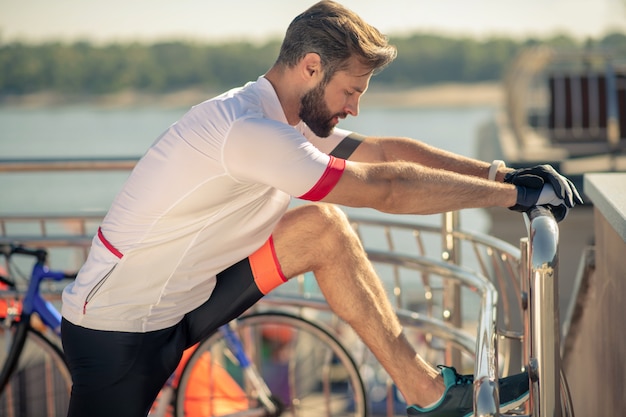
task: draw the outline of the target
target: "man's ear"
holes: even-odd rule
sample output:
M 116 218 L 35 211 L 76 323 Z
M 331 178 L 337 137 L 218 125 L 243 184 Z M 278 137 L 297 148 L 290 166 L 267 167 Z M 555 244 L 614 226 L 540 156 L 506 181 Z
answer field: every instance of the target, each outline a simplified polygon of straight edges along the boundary
M 322 69 L 321 60 L 320 56 L 316 53 L 307 53 L 302 59 L 300 63 L 300 67 L 302 75 L 308 82 L 312 80 L 316 82 L 322 77 Z

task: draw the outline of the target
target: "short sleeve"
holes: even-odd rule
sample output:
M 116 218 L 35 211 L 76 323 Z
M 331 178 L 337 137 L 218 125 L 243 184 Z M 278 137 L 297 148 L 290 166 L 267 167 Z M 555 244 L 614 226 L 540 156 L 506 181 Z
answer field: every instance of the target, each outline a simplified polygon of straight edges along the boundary
M 345 161 L 329 156 L 315 147 L 296 129 L 283 123 L 263 118 L 248 118 L 238 120 L 232 125 L 224 145 L 223 154 L 223 163 L 229 175 L 238 181 L 263 183 L 281 190 L 293 196 L 311 200 L 318 200 L 324 197 L 338 181 L 345 166 Z
M 324 153 L 343 159 L 348 159 L 365 138 L 365 136 L 344 129 L 336 128 L 334 129 L 330 136 L 323 138 L 319 137 L 313 133 L 307 125 L 302 122 L 300 122 L 296 127 L 314 146 Z
M 332 132 L 328 137 L 318 137 L 305 123 L 301 121 L 295 128 L 310 142 L 318 149 L 324 153 L 329 154 L 343 141 L 343 139 L 353 132 L 346 130 L 335 127 Z

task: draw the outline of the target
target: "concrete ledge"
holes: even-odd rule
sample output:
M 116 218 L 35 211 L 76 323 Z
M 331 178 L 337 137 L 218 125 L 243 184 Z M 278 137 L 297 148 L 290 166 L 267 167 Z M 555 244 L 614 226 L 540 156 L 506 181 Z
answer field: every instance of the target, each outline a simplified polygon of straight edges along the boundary
M 621 415 L 626 408 L 626 390 L 624 384 L 624 353 L 626 349 L 626 333 L 621 330 L 621 321 L 626 315 L 626 280 L 624 276 L 626 269 L 626 179 L 626 172 L 584 174 L 584 192 L 594 203 L 595 262 L 587 263 L 576 299 L 576 310 L 567 335 L 563 355 L 563 367 L 568 380 L 576 417 L 591 417 Z
M 601 213 L 615 230 L 625 243 L 626 241 L 626 173 L 592 173 L 584 175 L 584 193 L 590 198 L 593 203 L 595 208 Z

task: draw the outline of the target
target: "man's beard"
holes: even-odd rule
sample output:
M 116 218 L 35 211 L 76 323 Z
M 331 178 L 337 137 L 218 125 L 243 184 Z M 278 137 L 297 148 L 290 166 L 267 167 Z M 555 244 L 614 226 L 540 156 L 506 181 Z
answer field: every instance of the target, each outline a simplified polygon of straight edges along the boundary
M 335 126 L 333 122 L 334 117 L 346 117 L 341 114 L 332 115 L 324 101 L 324 87 L 320 84 L 306 93 L 301 100 L 301 107 L 299 116 L 316 135 L 320 137 L 328 137 L 332 132 Z

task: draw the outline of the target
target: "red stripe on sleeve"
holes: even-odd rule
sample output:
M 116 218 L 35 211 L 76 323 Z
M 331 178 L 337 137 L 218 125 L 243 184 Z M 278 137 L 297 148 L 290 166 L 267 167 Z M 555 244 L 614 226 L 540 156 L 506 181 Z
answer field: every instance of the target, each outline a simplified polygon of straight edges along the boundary
M 311 201 L 318 201 L 324 198 L 335 186 L 341 177 L 345 169 L 346 163 L 345 159 L 336 158 L 330 155 L 330 160 L 324 173 L 315 185 L 306 193 L 298 198 Z

